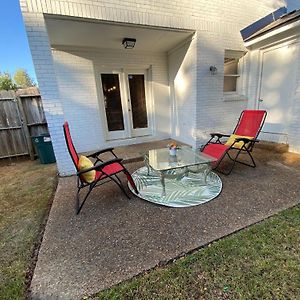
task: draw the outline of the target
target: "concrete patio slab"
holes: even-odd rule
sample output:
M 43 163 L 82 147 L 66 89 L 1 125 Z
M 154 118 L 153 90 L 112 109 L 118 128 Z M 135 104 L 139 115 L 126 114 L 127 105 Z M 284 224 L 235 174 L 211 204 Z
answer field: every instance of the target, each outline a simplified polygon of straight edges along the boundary
M 273 153 L 259 148 L 254 154 L 258 165 L 256 169 L 238 165 L 230 176 L 221 176 L 223 181 L 223 191 L 219 197 L 202 205 L 185 208 L 169 208 L 152 204 L 133 196 L 129 201 L 114 184 L 109 183 L 95 190 L 85 205 L 80 215 L 76 216 L 74 211 L 75 181 L 74 177 L 60 179 L 44 236 L 31 286 L 33 299 L 80 299 L 85 295 L 92 294 L 129 278 L 199 247 L 266 218 L 282 210 L 300 203 L 299 189 L 300 167 L 300 156 L 283 153 Z M 131 172 L 141 166 L 142 162 L 127 164 Z

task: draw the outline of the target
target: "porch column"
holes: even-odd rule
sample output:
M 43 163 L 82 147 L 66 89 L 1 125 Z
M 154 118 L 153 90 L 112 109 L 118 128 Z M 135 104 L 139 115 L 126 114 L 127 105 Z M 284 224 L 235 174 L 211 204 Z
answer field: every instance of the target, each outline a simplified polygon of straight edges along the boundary
M 46 118 L 53 145 L 54 151 L 56 157 L 58 170 L 60 175 L 67 175 L 74 174 L 75 170 L 66 146 L 62 127 L 64 120 L 64 115 L 62 105 L 59 96 L 59 92 L 50 45 L 47 33 L 43 13 L 37 13 L 29 12 L 24 1 L 21 6 L 32 57 L 34 65 L 41 95 Z

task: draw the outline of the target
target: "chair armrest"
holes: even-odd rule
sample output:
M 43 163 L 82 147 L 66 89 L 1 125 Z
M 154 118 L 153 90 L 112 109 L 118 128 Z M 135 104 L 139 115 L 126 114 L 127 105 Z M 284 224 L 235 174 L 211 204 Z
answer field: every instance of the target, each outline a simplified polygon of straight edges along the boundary
M 108 160 L 99 164 L 97 164 L 90 168 L 82 170 L 77 172 L 76 175 L 79 176 L 82 174 L 87 173 L 87 172 L 95 170 L 96 171 L 100 171 L 106 166 L 115 163 L 119 163 L 124 159 L 120 158 L 116 158 L 114 159 Z
M 226 137 L 230 137 L 230 135 L 219 133 L 210 133 L 211 137 L 215 137 L 215 136 L 219 138 Z
M 241 138 L 237 138 L 236 137 L 235 142 L 237 142 L 243 141 L 245 143 L 254 142 L 252 143 L 259 142 L 259 140 L 255 139 L 251 139 L 243 137 L 239 137 Z
M 110 152 L 114 154 L 113 152 L 114 148 L 110 147 L 112 148 L 107 148 L 103 149 L 91 154 L 87 155 L 87 157 L 91 157 L 95 158 L 99 155 L 106 152 Z

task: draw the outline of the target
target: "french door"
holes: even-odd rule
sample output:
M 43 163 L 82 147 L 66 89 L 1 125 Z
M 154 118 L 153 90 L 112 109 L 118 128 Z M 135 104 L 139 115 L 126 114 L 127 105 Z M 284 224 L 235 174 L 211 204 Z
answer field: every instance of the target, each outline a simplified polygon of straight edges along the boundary
M 108 140 L 129 138 L 147 135 L 151 134 L 149 118 L 149 85 L 147 71 L 135 71 L 125 70 L 127 71 L 113 72 L 104 72 L 100 74 L 100 85 L 103 111 L 105 120 L 106 134 Z

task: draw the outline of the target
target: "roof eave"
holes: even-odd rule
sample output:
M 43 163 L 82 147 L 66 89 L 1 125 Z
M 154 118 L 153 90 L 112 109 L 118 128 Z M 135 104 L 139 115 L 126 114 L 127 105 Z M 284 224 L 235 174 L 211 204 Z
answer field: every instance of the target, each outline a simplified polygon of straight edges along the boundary
M 246 48 L 248 48 L 262 41 L 279 34 L 289 30 L 300 26 L 300 20 L 298 20 L 294 22 L 269 31 L 255 38 L 247 40 L 244 44 Z M 300 35 L 300 32 L 299 33 Z

